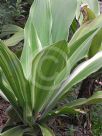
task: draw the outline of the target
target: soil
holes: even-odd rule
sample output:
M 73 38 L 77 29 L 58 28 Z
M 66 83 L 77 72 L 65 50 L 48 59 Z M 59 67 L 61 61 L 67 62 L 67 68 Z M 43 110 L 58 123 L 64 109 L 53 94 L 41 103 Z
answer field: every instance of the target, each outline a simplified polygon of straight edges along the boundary
M 78 118 L 75 116 L 70 114 L 68 117 L 68 115 L 66 116 L 62 116 L 53 118 L 48 121 L 48 126 L 54 131 L 55 135 L 56 136 L 73 136 L 74 135 L 74 131 L 75 131 L 78 125 Z
M 9 105 L 10 104 L 1 98 L 3 97 L 0 97 L 0 127 L 1 129 L 7 120 L 7 114 L 6 116 L 5 112 Z

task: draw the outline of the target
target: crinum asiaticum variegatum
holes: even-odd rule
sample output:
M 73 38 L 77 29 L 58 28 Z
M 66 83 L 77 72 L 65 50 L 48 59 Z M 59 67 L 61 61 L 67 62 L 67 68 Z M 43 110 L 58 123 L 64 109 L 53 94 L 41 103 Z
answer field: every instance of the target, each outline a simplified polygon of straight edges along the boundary
M 68 34 L 69 34 L 68 30 L 75 16 L 76 9 L 77 5 L 77 0 L 34 0 L 34 1 L 30 10 L 30 14 L 24 29 L 24 46 L 21 58 L 20 60 L 8 49 L 2 41 L 0 41 L 0 88 L 10 102 L 11 106 L 7 111 L 9 118 L 5 128 L 3 130 L 0 135 L 3 136 L 32 136 L 37 135 L 41 132 L 43 136 L 53 136 L 54 134 L 46 125 L 46 120 L 54 116 L 58 116 L 70 113 L 78 113 L 83 112 L 78 107 L 84 104 L 90 104 L 102 101 L 102 92 L 100 91 L 94 94 L 91 98 L 87 99 L 79 99 L 61 107 L 54 108 L 59 100 L 67 93 L 71 92 L 71 87 L 84 79 L 91 74 L 98 70 L 102 67 L 102 51 L 98 52 L 91 58 L 85 61 L 78 65 L 78 62 L 87 56 L 90 47 L 93 39 L 101 29 L 102 25 L 102 17 L 101 15 L 95 18 L 92 22 L 84 24 L 78 29 L 69 42 L 67 42 Z

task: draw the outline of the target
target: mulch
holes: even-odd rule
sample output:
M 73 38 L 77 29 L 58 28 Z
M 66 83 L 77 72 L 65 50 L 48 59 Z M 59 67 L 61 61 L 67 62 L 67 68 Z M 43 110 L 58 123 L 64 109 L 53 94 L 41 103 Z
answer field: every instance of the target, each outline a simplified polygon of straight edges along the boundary
M 3 127 L 3 126 L 7 120 L 7 114 L 6 116 L 5 112 L 9 105 L 10 104 L 1 98 L 3 97 L 0 97 L 0 128 Z

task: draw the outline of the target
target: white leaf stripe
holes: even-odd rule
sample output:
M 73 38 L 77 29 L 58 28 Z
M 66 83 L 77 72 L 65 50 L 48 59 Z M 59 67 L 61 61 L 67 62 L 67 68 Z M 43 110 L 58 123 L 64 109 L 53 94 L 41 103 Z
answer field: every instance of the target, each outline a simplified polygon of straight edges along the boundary
M 3 43 L 0 43 L 0 50 L 1 48 L 0 53 L 1 51 L 0 55 L 0 59 L 1 57 L 0 62 L 1 62 L 0 64 L 3 70 L 7 76 L 8 80 L 9 81 L 14 92 L 17 96 L 18 100 L 19 98 L 21 102 L 22 100 L 22 104 L 24 103 L 24 99 L 26 96 L 26 79 L 24 77 L 23 71 L 20 64 L 19 60 L 17 59 L 15 55 L 12 54 L 9 50 L 10 49 L 7 49 Z
M 72 85 L 74 85 L 84 79 L 86 76 L 87 74 L 87 76 L 93 73 L 102 67 L 102 51 L 101 51 L 94 56 L 94 57 L 79 65 L 72 73 L 69 78 L 66 82 L 67 82 L 66 85 L 66 90 L 67 88 L 67 84 L 69 86 L 70 83 L 72 87 Z
M 43 118 L 46 114 L 46 112 L 48 112 L 59 99 L 71 90 L 69 89 L 74 85 L 78 83 L 84 79 L 91 74 L 95 72 L 101 68 L 102 66 L 102 51 L 98 53 L 92 58 L 83 63 L 75 69 L 72 73 L 64 83 L 62 83 L 61 87 L 58 89 L 56 94 L 52 94 L 54 95 L 50 98 L 52 98 L 46 107 L 44 112 L 42 116 Z

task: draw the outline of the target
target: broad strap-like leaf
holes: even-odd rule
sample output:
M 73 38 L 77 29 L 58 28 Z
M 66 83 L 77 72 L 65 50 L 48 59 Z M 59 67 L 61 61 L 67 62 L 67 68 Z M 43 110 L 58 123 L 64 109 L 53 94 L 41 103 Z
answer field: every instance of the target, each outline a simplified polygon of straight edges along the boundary
M 47 117 L 48 118 L 52 116 L 55 116 L 69 114 L 79 114 L 80 113 L 85 114 L 86 112 L 80 108 L 79 107 L 85 104 L 86 98 L 79 98 L 81 99 L 74 100 L 71 102 L 69 102 L 69 103 L 57 108 L 48 114 Z
M 45 46 L 50 45 L 51 35 L 52 20 L 51 13 L 51 5 L 50 0 L 34 0 L 34 1 L 31 8 L 30 13 L 30 19 L 29 19 L 32 23 L 32 24 L 35 28 L 39 38 L 42 46 Z M 34 36 L 33 33 L 32 35 Z
M 23 40 L 24 40 L 24 30 L 23 29 L 21 30 L 18 32 L 17 32 L 12 36 L 8 39 L 3 41 L 6 46 L 15 46 L 16 45 Z
M 18 107 L 18 104 L 16 98 L 12 92 L 7 88 L 3 85 L 1 84 L 0 83 L 0 88 L 3 93 L 5 96 L 3 97 L 6 99 L 5 97 L 6 96 L 10 103 L 16 108 Z M 1 91 L 0 93 L 1 95 Z
M 0 94 L 0 96 L 2 92 L 3 93 L 2 97 L 3 95 L 2 99 L 3 97 L 6 101 L 10 101 L 9 102 L 14 108 L 21 120 L 22 120 L 23 115 L 21 114 L 23 114 L 21 108 L 21 106 L 17 99 L 17 98 L 14 93 L 8 82 L 5 80 L 3 71 L 0 69 L 0 90 L 1 88 L 0 92 L 1 90 Z
M 28 79 L 32 71 L 31 70 L 32 60 L 37 52 L 40 50 L 42 50 L 43 47 L 51 45 L 59 41 L 63 40 L 67 40 L 68 36 L 68 30 L 75 16 L 75 13 L 77 4 L 77 0 L 72 0 L 74 1 L 68 0 L 34 0 L 34 1 L 31 8 L 29 17 L 27 23 L 25 27 L 24 34 L 24 38 L 25 42 L 23 52 L 21 57 L 21 61 L 23 68 L 25 74 Z M 62 12 L 63 11 L 65 12 Z
M 87 23 L 81 26 L 77 32 L 75 33 L 73 37 L 69 43 L 70 51 L 71 60 L 70 61 L 72 65 L 75 65 L 75 62 L 78 62 L 83 55 L 84 58 L 84 55 L 88 55 L 89 59 L 90 58 L 93 56 L 100 50 L 102 41 L 101 38 L 102 40 L 101 36 L 102 26 L 101 24 L 102 16 L 98 16 L 100 17 L 96 17 L 98 18 L 92 21 L 92 22 L 87 24 Z M 86 37 L 90 34 L 91 34 L 93 30 L 94 33 L 95 29 L 93 28 L 97 28 L 95 33 L 92 34 L 94 35 L 92 35 L 87 39 L 85 39 L 87 40 L 83 42 L 83 46 L 80 44 L 84 39 Z M 96 21 L 97 19 L 97 23 Z M 92 24 L 92 28 L 91 26 Z M 80 51 L 81 49 L 81 53 Z
M 90 98 L 86 99 L 86 101 L 84 101 L 84 104 L 88 105 L 89 104 L 93 104 L 102 103 L 102 91 L 98 91 L 94 93 Z
M 0 38 L 2 38 L 8 35 L 14 34 L 23 30 L 22 28 L 16 25 L 10 24 L 6 25 L 4 25 L 1 30 L 0 32 L 1 34 L 0 33 Z
M 8 100 L 2 91 L 0 89 L 0 95 L 5 101 L 9 101 Z
M 15 127 L 8 130 L 0 134 L 0 136 L 23 136 L 24 131 L 21 127 L 17 126 L 19 127 Z
M 34 59 L 32 67 L 32 75 L 31 79 L 32 85 L 32 100 L 34 103 L 33 105 L 35 105 L 34 108 L 35 112 L 40 112 L 42 108 L 46 107 L 45 106 L 45 102 L 47 104 L 49 96 L 51 96 L 55 90 L 53 89 L 60 85 L 58 84 L 60 83 L 56 84 L 54 82 L 57 77 L 64 68 L 66 65 L 66 64 L 68 57 L 68 51 L 67 42 L 65 41 L 60 41 L 46 48 L 38 54 L 38 56 Z M 34 101 L 35 99 L 35 102 Z
M 16 98 L 14 94 L 8 86 L 7 88 L 3 81 L 3 78 L 2 74 L 3 72 L 0 68 L 0 90 L 1 88 L 0 96 L 2 91 L 4 96 L 5 94 L 4 99 L 6 95 L 7 96 L 6 100 L 7 98 L 11 104 L 12 102 L 13 107 L 14 105 L 16 109 L 17 105 L 17 103 Z
M 21 105 L 24 106 L 24 103 L 28 97 L 27 94 L 26 87 L 27 83 L 26 85 L 27 82 L 24 76 L 22 68 L 20 62 L 16 56 L 1 42 L 0 43 L 0 66 L 2 69 L 11 87 L 13 91 L 13 92 Z
M 71 68 L 73 68 L 75 65 L 76 64 L 82 59 L 86 57 L 84 56 L 87 56 L 89 50 L 93 39 L 96 34 L 101 30 L 99 29 L 95 29 L 97 30 L 94 30 L 86 34 L 81 38 L 75 41 L 75 43 L 74 43 L 70 46 L 69 47 L 70 49 L 69 60 Z
M 84 79 L 91 74 L 95 72 L 101 68 L 102 66 L 102 51 L 100 51 L 100 52 L 95 55 L 95 56 L 79 65 L 71 74 L 67 80 L 65 82 L 63 87 L 62 85 L 62 88 L 67 91 L 63 92 L 64 93 L 68 91 L 66 90 L 68 89 L 74 85 L 78 83 Z
M 74 35 L 70 42 L 69 41 L 70 52 L 71 60 L 70 61 L 73 67 L 75 64 L 75 62 L 77 62 L 85 56 L 83 55 L 88 55 L 89 58 L 96 54 L 100 49 L 102 40 L 100 39 L 102 39 L 101 36 L 102 26 L 101 24 L 102 16 L 98 16 L 100 17 L 97 17 L 97 19 L 93 20 L 91 23 L 82 25 L 79 29 Z M 89 35 L 90 35 L 88 39 L 87 36 Z M 96 29 L 96 32 L 93 31 Z M 94 33 L 92 35 L 92 31 L 93 33 L 94 32 Z M 83 43 L 81 42 L 84 41 Z M 92 28 L 91 26 L 92 24 Z M 81 49 L 81 53 L 80 51 Z M 81 43 L 83 44 L 80 44 Z
M 59 109 L 52 113 L 52 115 L 56 116 L 57 115 L 70 114 L 79 114 L 79 113 L 83 114 L 87 113 L 83 110 L 82 110 L 79 108 L 72 107 L 64 106 L 63 108 L 59 108 Z M 77 102 L 77 101 L 76 100 L 76 102 Z
M 11 35 L 13 35 L 8 38 L 4 40 L 3 41 L 6 46 L 14 46 L 24 39 L 24 32 L 23 28 L 20 27 L 16 25 L 8 24 L 9 25 L 4 25 L 2 28 L 0 36 L 1 39 L 6 36 Z
M 51 116 L 55 115 L 53 116 L 64 114 L 71 114 L 69 113 L 73 114 L 78 113 L 83 113 L 83 114 L 87 111 L 80 110 L 82 109 L 78 108 L 84 105 L 94 104 L 101 103 L 102 101 L 102 91 L 97 91 L 99 92 L 95 92 L 90 98 L 82 98 L 75 100 L 71 102 L 70 102 L 62 107 L 59 108 L 54 111 L 55 112 L 50 113 L 50 116 L 53 115 Z
M 55 136 L 54 132 L 49 128 L 45 125 L 39 125 L 40 128 L 43 136 Z
M 68 33 L 71 23 L 72 23 L 75 16 L 75 14 L 77 6 L 77 0 L 49 0 L 51 1 L 52 9 L 52 22 L 53 20 L 52 25 L 52 39 L 53 43 L 63 40 L 67 40 L 68 38 Z
M 69 49 L 68 58 L 67 64 L 65 69 L 63 69 L 62 76 L 64 72 L 64 76 L 63 79 L 60 73 L 59 75 L 59 79 L 55 79 L 57 80 L 61 79 L 60 80 L 64 79 L 63 80 L 67 78 L 69 74 L 71 69 L 73 69 L 74 66 L 77 65 L 78 62 L 84 58 L 85 58 L 88 52 L 91 45 L 92 40 L 95 35 L 100 31 L 100 29 L 96 29 L 86 34 L 81 38 L 76 41 L 74 41 L 76 42 L 72 44 L 74 45 L 69 46 L 69 43 L 68 45 Z
M 102 51 L 102 42 L 101 44 L 100 51 Z
M 29 78 L 31 71 L 32 59 L 33 61 L 34 56 L 37 52 L 37 51 L 42 49 L 40 40 L 39 39 L 35 28 L 30 20 L 28 20 L 25 27 L 24 32 L 24 45 L 21 57 L 21 62 L 25 76 L 27 77 L 25 78 Z
M 46 46 L 50 44 L 51 36 L 51 29 L 52 23 L 50 7 L 51 6 L 50 4 L 50 0 L 34 0 L 34 1 L 30 10 L 30 14 L 24 30 L 24 47 L 23 52 L 21 57 L 21 61 L 23 68 L 25 74 L 27 78 L 30 76 L 31 70 L 32 60 L 34 57 L 34 56 L 37 52 L 38 51 L 42 49 L 42 46 Z
M 60 116 L 65 115 L 69 115 L 72 114 L 70 115 L 74 114 L 73 115 L 77 114 L 81 114 L 79 113 L 83 114 L 87 113 L 83 110 L 79 108 L 73 107 L 68 107 L 67 105 L 65 106 L 64 106 L 53 111 L 49 113 L 46 117 L 47 118 L 49 118 L 53 116 Z M 76 102 L 77 102 L 77 101 L 76 100 Z
M 32 117 L 31 102 L 31 94 L 30 90 L 29 81 L 27 81 L 24 75 L 22 67 L 20 62 L 18 58 L 1 42 L 0 43 L 0 66 L 2 69 L 9 84 L 12 90 L 12 91 L 7 88 L 7 87 L 2 84 L 1 88 L 4 93 L 9 100 L 13 103 L 14 96 L 16 97 L 16 101 L 17 101 L 19 106 L 22 108 L 23 112 L 24 121 L 29 122 Z M 15 104 L 17 103 L 14 100 Z M 10 93 L 9 95 L 7 94 Z
M 69 92 L 70 88 L 74 85 L 80 82 L 91 74 L 95 72 L 101 68 L 102 66 L 102 51 L 98 53 L 92 58 L 79 65 L 71 74 L 68 78 L 61 86 L 57 91 L 57 93 L 56 93 L 52 96 L 50 101 L 48 105 L 47 105 L 45 110 L 43 114 L 43 115 L 47 113 L 45 112 L 48 111 L 54 106 L 54 102 L 55 103 L 64 95 L 68 92 Z
M 68 107 L 75 107 L 73 108 L 78 107 L 79 107 L 83 105 L 94 104 L 101 103 L 102 101 L 102 91 L 98 91 L 96 92 L 89 98 L 81 98 L 73 101 L 66 105 Z
M 92 57 L 100 50 L 102 42 L 102 27 L 99 32 L 95 35 L 92 41 L 89 52 L 88 53 L 88 57 L 91 58 Z
M 102 27 L 102 15 L 101 15 L 97 17 L 91 22 L 88 22 L 82 25 L 76 32 L 73 36 L 70 42 L 69 41 L 69 46 L 71 46 L 74 42 L 82 37 L 86 34 L 92 31 L 93 30 L 97 29 Z

